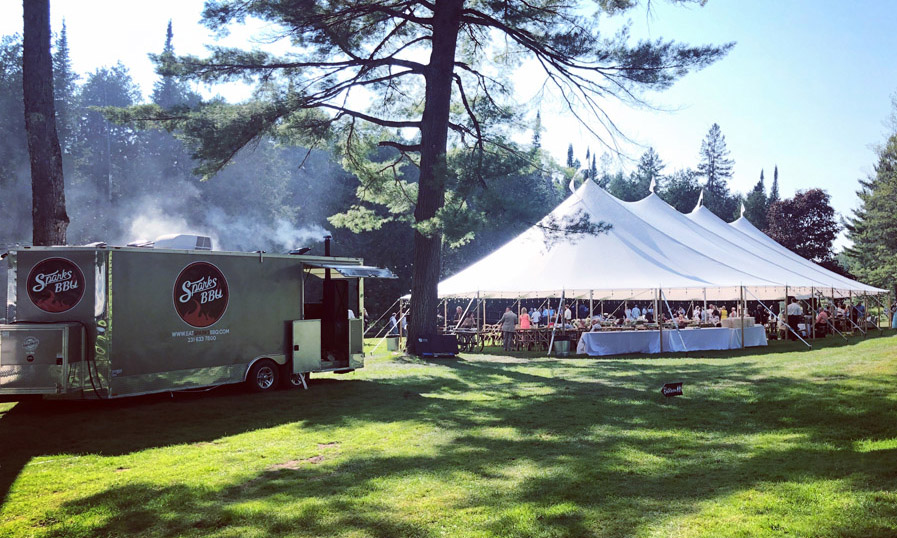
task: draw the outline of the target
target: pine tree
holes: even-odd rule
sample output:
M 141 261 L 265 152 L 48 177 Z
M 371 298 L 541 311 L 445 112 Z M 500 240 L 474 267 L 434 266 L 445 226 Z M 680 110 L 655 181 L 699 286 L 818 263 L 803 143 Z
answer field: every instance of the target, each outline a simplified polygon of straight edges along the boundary
M 70 154 L 72 147 L 76 120 L 75 116 L 76 102 L 76 84 L 79 77 L 72 69 L 70 54 L 67 38 L 67 29 L 65 20 L 63 19 L 60 33 L 55 44 L 55 52 L 53 56 L 54 86 L 54 105 L 56 110 L 57 126 L 61 148 L 64 154 Z
M 32 191 L 32 230 L 33 244 L 39 246 L 66 244 L 66 233 L 69 221 L 66 209 L 61 151 L 56 127 L 53 88 L 53 66 L 50 48 L 50 27 L 49 0 L 32 0 L 23 3 L 23 89 L 25 126 L 31 165 Z
M 714 123 L 702 143 L 700 151 L 700 161 L 697 168 L 699 175 L 705 178 L 705 189 L 704 206 L 723 219 L 736 218 L 738 210 L 738 201 L 730 195 L 727 182 L 731 178 L 734 161 L 729 158 L 729 151 L 726 146 L 725 138 L 718 124 Z
M 208 175 L 220 170 L 240 148 L 268 133 L 320 139 L 329 126 L 352 138 L 346 158 L 365 184 L 360 192 L 395 183 L 383 180 L 393 167 L 361 178 L 372 150 L 362 138 L 376 128 L 390 133 L 417 130 L 413 143 L 401 138 L 373 136 L 379 146 L 390 148 L 417 165 L 415 198 L 409 221 L 415 229 L 410 254 L 414 270 L 408 352 L 415 354 L 416 337 L 436 332 L 437 284 L 442 275 L 443 219 L 453 183 L 446 161 L 451 145 L 467 150 L 482 167 L 489 165 L 485 149 L 490 142 L 498 142 L 514 104 L 508 101 L 504 77 L 492 76 L 497 71 L 514 69 L 523 59 L 532 59 L 545 70 L 559 92 L 585 105 L 593 113 L 588 119 L 609 133 L 616 133 L 602 106 L 607 97 L 632 98 L 634 92 L 665 89 L 687 72 L 707 66 L 730 50 L 731 45 L 691 47 L 668 41 L 642 41 L 630 47 L 626 31 L 607 36 L 599 34 L 598 17 L 585 16 L 583 11 L 622 12 L 639 4 L 629 0 L 560 3 L 546 1 L 499 3 L 447 0 L 409 4 L 390 0 L 343 2 L 276 0 L 221 0 L 206 3 L 204 22 L 213 30 L 225 31 L 230 24 L 256 18 L 282 28 L 293 40 L 294 49 L 287 54 L 216 47 L 208 59 L 189 57 L 162 64 L 163 71 L 208 83 L 241 79 L 258 81 L 255 106 L 236 106 L 240 113 L 222 114 L 220 109 L 202 109 L 180 120 L 181 127 L 202 141 L 203 172 Z M 346 98 L 361 86 L 377 93 L 376 99 L 354 100 Z M 510 52 L 490 59 L 480 51 L 489 50 L 498 39 Z M 146 108 L 131 115 L 147 119 Z M 173 123 L 170 114 L 153 118 Z M 406 195 L 399 188 L 393 195 L 396 200 Z
M 856 193 L 860 199 L 860 205 L 846 221 L 847 238 L 853 242 L 853 246 L 844 250 L 851 262 L 851 271 L 864 281 L 883 288 L 890 288 L 897 284 L 897 217 L 894 210 L 897 205 L 897 133 L 894 133 L 878 152 L 878 161 L 874 169 L 874 173 L 865 180 L 860 181 L 861 189 Z
M 698 165 L 698 172 L 706 179 L 705 186 L 709 191 L 722 195 L 728 193 L 727 181 L 731 178 L 734 161 L 728 157 L 730 153 L 726 146 L 725 138 L 718 124 L 714 123 L 702 143 L 700 153 L 701 160 Z
M 535 122 L 533 129 L 532 146 L 534 151 L 538 152 L 541 148 L 541 136 L 542 126 L 541 115 L 539 111 L 537 111 Z
M 760 230 L 766 230 L 767 226 L 767 220 L 766 216 L 768 209 L 768 203 L 765 189 L 764 176 L 764 172 L 761 168 L 760 180 L 748 194 L 744 202 L 745 210 L 745 218 Z
M 653 147 L 649 147 L 641 157 L 635 174 L 636 190 L 639 200 L 650 193 L 649 189 L 652 181 L 654 181 L 657 188 L 661 187 L 663 177 L 662 172 L 665 166 Z
M 566 165 L 569 169 L 574 167 L 574 151 L 572 143 L 571 142 L 568 146 L 567 153 Z
M 194 106 L 200 102 L 199 95 L 189 89 L 186 85 L 171 74 L 163 73 L 155 84 L 151 98 L 152 102 L 165 109 L 181 106 Z M 165 43 L 161 54 L 157 56 L 159 62 L 173 61 L 174 55 L 172 23 L 170 19 L 167 26 Z
M 774 179 L 771 187 L 770 192 L 768 199 L 770 205 L 775 202 L 780 200 L 778 177 L 779 177 L 777 165 L 776 164 L 774 171 Z
M 598 180 L 598 170 L 597 170 L 595 154 L 592 154 L 591 163 L 589 173 L 591 180 L 597 182 Z

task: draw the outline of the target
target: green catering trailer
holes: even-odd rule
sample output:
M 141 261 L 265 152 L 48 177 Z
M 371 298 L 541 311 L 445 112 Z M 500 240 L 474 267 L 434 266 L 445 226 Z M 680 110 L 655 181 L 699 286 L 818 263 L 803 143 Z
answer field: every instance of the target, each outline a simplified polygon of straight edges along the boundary
M 364 278 L 395 278 L 388 270 L 365 266 L 358 258 L 102 246 L 79 247 L 25 247 L 11 250 L 5 255 L 8 271 L 7 323 L 0 326 L 0 394 L 41 394 L 49 397 L 102 399 L 241 383 L 256 391 L 272 390 L 280 386 L 305 386 L 308 372 L 346 372 L 363 366 L 363 321 L 352 314 L 364 312 Z

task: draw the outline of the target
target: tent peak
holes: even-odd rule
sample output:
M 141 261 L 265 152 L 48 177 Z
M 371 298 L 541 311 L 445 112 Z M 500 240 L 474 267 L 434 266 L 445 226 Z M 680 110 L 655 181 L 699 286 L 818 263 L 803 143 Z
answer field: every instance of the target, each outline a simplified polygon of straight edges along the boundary
M 696 205 L 692 212 L 696 211 L 703 206 L 704 190 L 703 188 L 702 188 Z

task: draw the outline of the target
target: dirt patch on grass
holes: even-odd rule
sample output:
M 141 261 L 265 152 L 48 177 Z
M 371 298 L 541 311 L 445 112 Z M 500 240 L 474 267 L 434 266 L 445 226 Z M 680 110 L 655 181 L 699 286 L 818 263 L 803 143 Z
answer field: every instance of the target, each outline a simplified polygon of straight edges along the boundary
M 294 469 L 298 469 L 303 464 L 318 464 L 324 461 L 326 459 L 322 454 L 308 458 L 299 460 L 292 460 L 267 467 L 267 470 Z
M 316 447 L 320 450 L 331 448 L 334 448 L 339 446 L 339 442 L 328 442 L 326 443 L 319 443 Z

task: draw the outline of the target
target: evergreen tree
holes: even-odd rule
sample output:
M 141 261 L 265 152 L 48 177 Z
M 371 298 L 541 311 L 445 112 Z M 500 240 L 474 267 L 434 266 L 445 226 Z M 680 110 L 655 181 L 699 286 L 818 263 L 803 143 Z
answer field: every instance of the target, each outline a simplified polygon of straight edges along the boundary
M 538 152 L 541 148 L 541 138 L 542 124 L 540 111 L 537 111 L 535 122 L 533 129 L 532 146 L 534 151 Z
M 200 98 L 198 94 L 192 91 L 176 77 L 168 73 L 161 73 L 159 80 L 155 83 L 151 98 L 152 102 L 165 109 L 169 109 L 180 106 L 185 107 L 191 107 L 199 104 Z M 166 32 L 166 37 L 162 53 L 158 55 L 159 61 L 168 62 L 174 60 L 173 33 L 171 20 L 169 20 Z
M 597 170 L 595 154 L 592 154 L 590 167 L 589 172 L 589 176 L 591 180 L 597 182 L 598 180 L 598 170 Z
M 604 152 L 600 159 L 597 182 L 600 187 L 607 189 L 611 181 L 612 177 L 611 169 L 613 165 L 613 159 L 608 152 Z
M 640 158 L 635 175 L 636 189 L 640 199 L 646 197 L 650 192 L 650 184 L 654 181 L 658 190 L 662 185 L 663 176 L 662 171 L 666 167 L 653 147 L 649 147 Z
M 737 201 L 730 195 L 727 181 L 731 178 L 734 161 L 729 158 L 729 151 L 726 146 L 725 138 L 718 124 L 714 123 L 702 143 L 700 151 L 700 161 L 697 168 L 699 174 L 705 178 L 705 191 L 704 204 L 707 208 L 718 216 L 726 220 L 736 217 L 739 209 Z
M 895 210 L 897 206 L 897 132 L 887 140 L 885 145 L 878 150 L 878 160 L 871 175 L 866 179 L 860 181 L 861 188 L 857 193 L 861 204 L 846 221 L 847 237 L 854 244 L 844 250 L 850 260 L 851 271 L 863 281 L 875 286 L 891 289 L 897 282 L 897 214 Z
M 774 169 L 774 179 L 770 191 L 768 198 L 769 205 L 780 200 L 778 177 L 779 177 L 777 164 Z
M 0 247 L 25 240 L 31 233 L 31 189 L 28 174 L 29 158 L 24 120 L 23 82 L 22 77 L 22 41 L 20 35 L 4 36 L 0 42 L 0 201 Z M 0 298 L 6 294 L 5 286 L 0 285 Z
M 80 92 L 81 107 L 78 129 L 78 144 L 76 148 L 76 181 L 83 181 L 92 184 L 96 190 L 97 214 L 103 214 L 103 204 L 113 203 L 121 193 L 121 180 L 133 176 L 127 172 L 138 164 L 138 136 L 131 127 L 111 123 L 92 107 L 127 107 L 139 102 L 140 92 L 125 66 L 120 63 L 111 68 L 100 68 L 88 76 Z
M 767 221 L 768 203 L 765 190 L 764 177 L 764 173 L 761 168 L 760 180 L 748 194 L 744 201 L 745 211 L 745 218 L 760 230 L 767 230 Z
M 695 171 L 688 169 L 676 171 L 668 177 L 662 186 L 657 192 L 662 199 L 681 213 L 689 213 L 694 209 L 700 196 L 701 186 L 698 180 L 698 175 Z
M 575 163 L 574 156 L 574 151 L 572 143 L 569 143 L 567 151 L 566 166 L 569 168 L 574 168 Z
M 70 56 L 70 52 L 67 39 L 67 27 L 64 19 L 61 30 L 55 44 L 55 52 L 53 56 L 54 86 L 54 103 L 56 111 L 57 125 L 63 155 L 71 153 L 74 133 L 76 127 L 76 95 L 78 75 L 73 71 Z
M 730 153 L 727 149 L 725 139 L 718 124 L 714 123 L 702 143 L 700 151 L 700 161 L 698 165 L 698 171 L 705 179 L 705 188 L 720 195 L 728 194 L 727 181 L 731 178 L 734 161 L 728 157 Z

